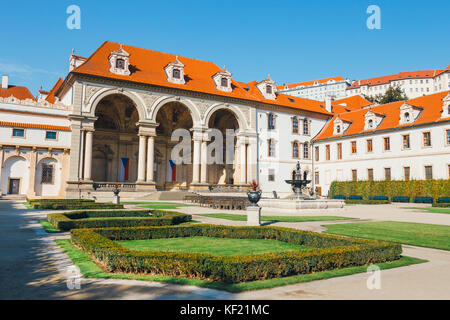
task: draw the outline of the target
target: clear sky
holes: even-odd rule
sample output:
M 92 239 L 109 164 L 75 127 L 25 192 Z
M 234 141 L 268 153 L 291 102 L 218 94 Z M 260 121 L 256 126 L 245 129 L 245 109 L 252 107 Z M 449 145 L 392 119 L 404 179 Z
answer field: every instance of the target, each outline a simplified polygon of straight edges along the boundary
M 10 74 L 10 84 L 25 85 L 35 94 L 41 85 L 49 90 L 59 77 L 67 76 L 70 54 L 73 47 L 80 56 L 88 56 L 106 40 L 112 41 L 214 62 L 220 66 L 225 65 L 233 74 L 234 79 L 246 82 L 265 79 L 269 73 L 278 85 L 339 75 L 345 78 L 358 79 L 390 74 L 402 71 L 443 68 L 450 64 L 450 0 L 444 0 L 333 0 L 252 1 L 212 0 L 108 1 L 64 0 L 30 1 L 3 1 L 0 5 L 0 25 L 2 31 L 0 45 L 0 73 Z M 66 25 L 68 5 L 78 5 L 81 10 L 81 30 L 69 30 Z M 368 30 L 366 23 L 369 16 L 366 12 L 369 5 L 378 5 L 381 10 L 381 30 Z

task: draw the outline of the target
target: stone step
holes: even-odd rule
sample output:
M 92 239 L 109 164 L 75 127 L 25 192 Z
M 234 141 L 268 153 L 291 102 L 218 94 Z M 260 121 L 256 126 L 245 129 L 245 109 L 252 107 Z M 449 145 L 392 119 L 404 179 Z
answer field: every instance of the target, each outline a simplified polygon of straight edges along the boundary
M 185 199 L 183 198 L 187 195 L 193 194 L 193 192 L 185 191 L 159 191 L 152 193 L 152 194 L 137 198 L 137 200 L 158 200 L 177 201 L 181 201 Z

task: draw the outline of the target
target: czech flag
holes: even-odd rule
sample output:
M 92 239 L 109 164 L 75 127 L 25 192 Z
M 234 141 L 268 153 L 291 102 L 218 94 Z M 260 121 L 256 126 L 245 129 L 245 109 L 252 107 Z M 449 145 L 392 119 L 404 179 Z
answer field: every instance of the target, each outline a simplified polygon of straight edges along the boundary
M 120 178 L 120 181 L 128 181 L 129 179 L 129 158 L 121 158 Z
M 169 160 L 169 172 L 168 176 L 169 182 L 175 182 L 176 180 L 176 165 L 174 160 Z

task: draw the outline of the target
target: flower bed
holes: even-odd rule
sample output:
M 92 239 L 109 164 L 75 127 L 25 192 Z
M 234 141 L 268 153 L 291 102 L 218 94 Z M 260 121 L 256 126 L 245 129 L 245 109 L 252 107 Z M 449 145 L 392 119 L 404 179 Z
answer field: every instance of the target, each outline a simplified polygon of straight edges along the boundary
M 155 226 L 174 225 L 191 221 L 193 216 L 177 212 L 156 210 L 113 210 L 111 211 L 78 211 L 63 213 L 48 214 L 47 219 L 56 229 L 64 231 L 79 228 L 97 228 L 120 227 Z
M 234 283 L 282 277 L 299 274 L 304 274 L 353 266 L 397 260 L 402 252 L 401 245 L 378 241 L 361 239 L 356 239 L 276 227 L 238 227 L 207 225 L 193 225 L 187 226 L 87 229 L 71 230 L 71 241 L 75 245 L 91 255 L 106 271 L 111 272 L 145 274 L 154 274 L 211 280 L 226 283 Z M 241 256 L 217 256 L 201 253 L 186 253 L 151 251 L 138 251 L 126 249 L 115 241 L 124 240 L 136 240 L 185 237 L 191 236 L 276 240 L 315 248 L 307 251 L 284 252 Z

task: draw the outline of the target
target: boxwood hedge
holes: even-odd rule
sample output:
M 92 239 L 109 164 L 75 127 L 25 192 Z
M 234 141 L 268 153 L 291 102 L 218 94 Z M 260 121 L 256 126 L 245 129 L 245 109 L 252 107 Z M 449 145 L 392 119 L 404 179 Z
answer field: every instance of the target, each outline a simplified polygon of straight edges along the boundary
M 119 204 L 94 202 L 96 201 L 89 199 L 27 199 L 29 205 L 34 209 L 39 209 L 62 210 L 69 210 L 92 209 L 123 209 L 123 205 Z
M 114 272 L 167 275 L 210 280 L 227 283 L 234 283 L 282 277 L 298 274 L 304 274 L 339 268 L 385 262 L 399 259 L 402 251 L 402 245 L 372 240 L 349 238 L 278 227 L 237 227 L 210 225 L 193 225 L 185 226 L 87 229 L 75 229 L 71 231 L 71 240 L 73 244 L 89 254 L 108 272 Z M 136 240 L 181 237 L 190 237 L 192 236 L 255 239 L 266 239 L 277 240 L 300 245 L 315 247 L 312 250 L 239 256 L 214 256 L 210 254 L 148 251 L 138 251 L 125 248 L 115 241 L 120 240 Z
M 79 211 L 51 214 L 47 215 L 47 220 L 57 229 L 64 231 L 79 228 L 97 228 L 120 227 L 155 226 L 174 225 L 191 221 L 193 216 L 177 212 L 157 210 L 114 210 L 112 211 Z

